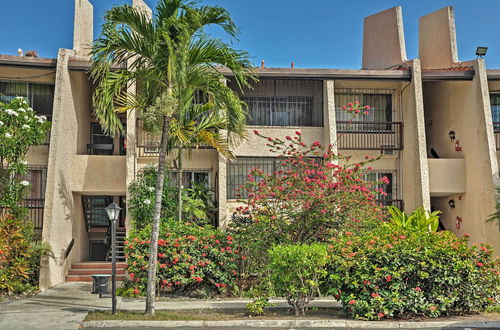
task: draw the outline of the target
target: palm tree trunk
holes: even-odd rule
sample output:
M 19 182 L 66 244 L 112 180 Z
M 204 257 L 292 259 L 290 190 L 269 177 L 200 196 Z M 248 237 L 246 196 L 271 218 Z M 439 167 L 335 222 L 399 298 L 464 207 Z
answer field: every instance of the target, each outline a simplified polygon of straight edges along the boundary
M 162 203 L 162 197 L 165 174 L 165 168 L 169 129 L 169 122 L 170 118 L 167 116 L 163 116 L 163 125 L 158 164 L 158 171 L 156 187 L 155 206 L 152 226 L 149 265 L 148 268 L 148 275 L 146 299 L 146 305 L 145 314 L 154 314 L 154 306 L 156 291 L 156 269 L 158 246 L 159 229 Z
M 182 146 L 179 146 L 178 167 L 178 216 L 178 220 L 182 222 L 183 209 L 182 211 L 183 203 L 182 199 L 183 185 L 183 181 L 182 183 L 183 175 L 182 154 Z

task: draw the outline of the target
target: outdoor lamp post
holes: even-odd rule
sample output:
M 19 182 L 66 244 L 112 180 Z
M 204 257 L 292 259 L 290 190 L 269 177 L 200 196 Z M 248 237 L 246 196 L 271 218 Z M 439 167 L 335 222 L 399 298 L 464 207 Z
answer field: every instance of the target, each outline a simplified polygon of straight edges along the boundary
M 111 222 L 111 232 L 112 260 L 112 314 L 116 314 L 116 222 L 119 218 L 121 208 L 117 204 L 113 202 L 113 203 L 109 204 L 105 209 L 109 218 Z

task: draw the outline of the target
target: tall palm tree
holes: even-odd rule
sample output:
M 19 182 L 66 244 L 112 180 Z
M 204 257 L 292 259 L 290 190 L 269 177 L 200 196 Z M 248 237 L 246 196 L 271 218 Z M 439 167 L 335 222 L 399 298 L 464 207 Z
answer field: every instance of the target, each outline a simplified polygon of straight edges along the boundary
M 145 314 L 154 314 L 155 289 L 159 226 L 165 167 L 171 121 L 179 117 L 183 104 L 183 94 L 186 86 L 202 92 L 212 99 L 217 109 L 224 109 L 222 116 L 235 127 L 231 127 L 233 132 L 243 131 L 246 114 L 236 93 L 225 85 L 223 76 L 217 68 L 218 64 L 224 66 L 230 70 L 235 81 L 241 87 L 249 86 L 248 79 L 252 77 L 251 63 L 246 52 L 235 50 L 221 40 L 213 39 L 203 33 L 203 28 L 208 25 L 219 25 L 231 38 L 236 35 L 237 29 L 228 12 L 224 8 L 208 6 L 195 6 L 192 2 L 185 0 L 159 0 L 156 7 L 156 14 L 150 19 L 143 11 L 127 5 L 117 6 L 107 12 L 101 36 L 93 42 L 91 75 L 97 85 L 94 95 L 94 111 L 105 131 L 110 134 L 123 133 L 123 127 L 116 113 L 134 109 L 140 112 L 147 130 L 161 133 L 160 149 L 158 161 L 158 177 L 156 186 L 155 209 L 153 216 Z M 127 69 L 112 69 L 113 63 L 128 63 Z M 131 92 L 129 87 L 136 84 L 136 92 Z

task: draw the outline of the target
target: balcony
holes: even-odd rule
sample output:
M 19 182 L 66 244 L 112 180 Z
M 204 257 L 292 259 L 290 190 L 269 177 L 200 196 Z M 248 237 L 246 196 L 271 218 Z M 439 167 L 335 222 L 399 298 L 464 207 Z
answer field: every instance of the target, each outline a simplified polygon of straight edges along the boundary
M 428 159 L 429 173 L 429 185 L 431 197 L 438 197 L 449 196 L 455 194 L 460 194 L 465 192 L 465 159 Z
M 37 239 L 41 239 L 42 235 L 45 200 L 43 199 L 24 199 L 21 203 L 22 206 L 28 208 L 28 212 L 27 217 L 33 224 L 33 228 L 35 232 Z M 5 208 L 0 208 L 0 216 L 4 215 L 9 214 L 9 210 Z
M 339 150 L 403 150 L 403 124 L 402 122 L 351 121 L 337 121 L 337 144 Z

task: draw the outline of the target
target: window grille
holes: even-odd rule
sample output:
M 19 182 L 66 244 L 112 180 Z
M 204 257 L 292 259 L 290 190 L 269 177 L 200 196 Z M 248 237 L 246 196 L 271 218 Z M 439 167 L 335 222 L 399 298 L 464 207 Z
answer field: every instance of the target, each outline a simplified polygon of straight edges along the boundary
M 490 94 L 490 103 L 494 128 L 495 133 L 500 133 L 500 91 L 496 91 L 491 93 Z
M 190 170 L 183 170 L 182 175 L 182 183 L 184 188 L 192 188 L 194 184 L 202 184 L 209 188 L 210 184 L 210 170 L 194 170 L 188 169 Z M 178 175 L 178 171 L 174 170 L 169 172 L 170 178 L 170 185 L 177 186 Z
M 394 121 L 396 116 L 393 101 L 394 90 L 374 89 L 335 89 L 335 99 L 336 121 L 347 121 L 382 122 L 390 122 Z M 356 101 L 359 101 L 361 105 L 370 105 L 369 115 L 360 115 L 353 119 L 352 118 L 352 114 L 341 108 L 343 106 Z M 383 128 L 383 126 L 373 126 L 375 127 L 372 129 Z M 358 126 L 353 126 L 354 131 L 360 127 Z
M 264 173 L 269 175 L 275 172 L 279 165 L 279 160 L 276 158 L 252 157 L 240 157 L 232 162 L 229 162 L 227 168 L 227 198 L 230 199 L 249 198 L 247 192 L 240 187 L 247 184 L 248 176 L 252 170 L 258 168 L 264 172 Z
M 323 126 L 323 96 L 322 81 L 318 80 L 297 80 L 263 79 L 255 84 L 254 88 L 246 90 L 240 94 L 242 101 L 246 102 L 248 106 L 248 118 L 247 122 L 249 125 L 264 126 Z M 233 83 L 228 85 L 239 92 L 239 88 Z
M 385 196 L 381 194 L 377 195 L 377 201 L 385 207 L 391 205 L 397 206 L 398 208 L 402 208 L 402 201 L 401 197 L 399 193 L 399 179 L 397 171 L 379 170 L 372 170 L 374 171 L 365 172 L 363 178 L 366 181 L 380 181 L 385 175 L 389 180 L 389 184 L 378 184 L 373 187 L 373 189 L 381 189 L 388 194 Z

